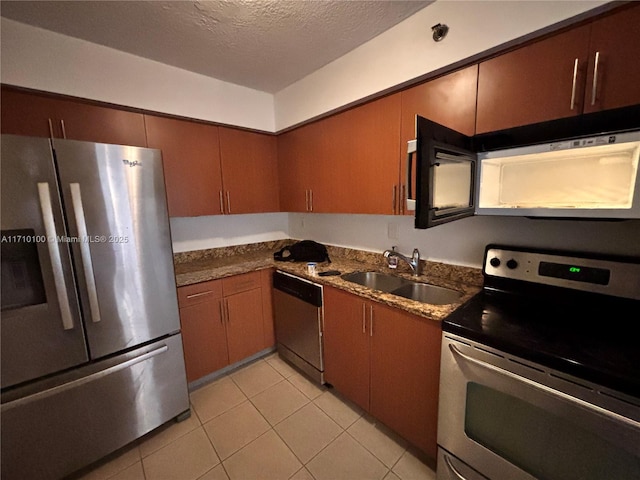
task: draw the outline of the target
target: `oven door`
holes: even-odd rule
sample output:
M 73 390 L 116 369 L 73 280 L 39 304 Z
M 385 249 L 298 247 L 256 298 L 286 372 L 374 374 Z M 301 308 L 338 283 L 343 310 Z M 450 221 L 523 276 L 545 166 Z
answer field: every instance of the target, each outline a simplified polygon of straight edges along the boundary
M 450 472 L 457 459 L 491 480 L 505 479 L 520 480 L 544 479 L 549 480 L 640 479 L 640 400 L 624 396 L 538 365 L 444 332 L 442 353 L 438 429 L 438 445 L 451 455 L 451 461 L 438 463 L 438 479 L 453 478 Z

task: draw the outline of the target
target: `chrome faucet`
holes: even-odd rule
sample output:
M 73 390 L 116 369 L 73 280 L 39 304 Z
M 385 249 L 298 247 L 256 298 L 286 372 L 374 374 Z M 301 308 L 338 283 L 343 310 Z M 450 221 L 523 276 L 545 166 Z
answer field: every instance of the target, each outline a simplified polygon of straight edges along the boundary
M 420 276 L 420 254 L 419 250 L 415 247 L 411 258 L 405 256 L 398 252 L 394 250 L 385 250 L 383 255 L 387 260 L 391 257 L 396 257 L 406 262 L 411 268 L 414 276 Z

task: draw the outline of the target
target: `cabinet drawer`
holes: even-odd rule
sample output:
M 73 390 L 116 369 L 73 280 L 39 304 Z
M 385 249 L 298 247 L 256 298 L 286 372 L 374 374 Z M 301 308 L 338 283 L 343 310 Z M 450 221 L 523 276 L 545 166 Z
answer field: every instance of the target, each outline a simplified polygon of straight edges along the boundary
M 178 288 L 178 303 L 180 308 L 196 304 L 216 298 L 222 298 L 222 282 L 219 280 L 212 280 Z
M 249 273 L 226 278 L 222 280 L 222 288 L 224 296 L 227 296 L 261 287 L 261 280 L 260 271 L 259 271 Z

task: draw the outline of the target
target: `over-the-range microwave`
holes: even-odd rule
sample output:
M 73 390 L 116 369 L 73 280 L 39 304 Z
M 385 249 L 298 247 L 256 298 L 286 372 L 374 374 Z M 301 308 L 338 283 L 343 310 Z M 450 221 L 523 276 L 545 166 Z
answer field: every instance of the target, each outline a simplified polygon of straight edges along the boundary
M 417 115 L 416 122 L 416 140 L 409 142 L 407 168 L 407 210 L 415 210 L 415 227 L 424 229 L 474 215 L 499 215 L 554 218 L 629 219 L 640 219 L 640 176 L 638 170 L 640 155 L 640 128 L 540 142 L 518 147 L 478 151 L 478 137 L 469 137 Z M 412 167 L 412 152 L 416 153 L 415 172 Z M 412 187 L 415 181 L 415 197 Z

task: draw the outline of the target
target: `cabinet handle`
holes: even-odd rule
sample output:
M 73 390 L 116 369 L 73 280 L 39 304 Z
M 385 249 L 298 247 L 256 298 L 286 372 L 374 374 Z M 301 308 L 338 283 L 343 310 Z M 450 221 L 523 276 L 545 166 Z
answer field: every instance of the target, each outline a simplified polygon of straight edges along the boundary
M 223 305 L 224 300 L 221 299 L 219 302 L 220 314 L 220 318 L 221 324 L 224 324 L 225 318 L 224 306 Z
M 228 299 L 224 299 L 224 305 L 226 320 L 227 324 L 231 323 L 230 322 L 230 316 L 229 312 Z
M 575 106 L 576 87 L 577 81 L 577 76 L 579 60 L 577 57 L 574 62 L 573 76 L 572 85 L 570 108 L 572 110 L 574 110 Z
M 597 84 L 598 73 L 599 61 L 599 52 L 596 52 L 595 55 L 594 69 L 593 76 L 592 91 L 591 106 L 595 105 L 596 100 Z
M 198 297 L 211 294 L 214 292 L 210 290 L 209 291 L 199 292 L 200 293 L 190 294 L 185 297 L 188 299 L 189 299 Z
M 397 189 L 397 185 L 394 185 L 392 191 L 392 213 L 394 214 L 396 213 L 396 209 Z
M 224 214 L 224 205 L 223 192 L 221 189 L 219 192 L 220 209 L 220 213 L 223 214 Z
M 313 212 L 313 193 L 312 189 L 309 190 L 310 206 L 310 211 Z
M 371 305 L 370 308 L 370 337 L 374 336 L 373 335 L 373 328 L 374 316 L 374 312 L 373 305 Z
M 52 121 L 49 117 L 48 122 L 49 129 L 50 137 L 52 140 L 54 137 L 53 130 Z
M 67 139 L 65 127 L 64 120 L 60 120 L 61 127 L 63 136 L 63 139 Z
M 231 214 L 230 199 L 230 192 L 228 191 L 226 192 L 227 206 L 227 213 L 230 214 Z
M 309 190 L 306 189 L 305 192 L 305 211 L 309 211 Z
M 362 308 L 362 333 L 365 334 L 366 334 L 366 305 L 363 301 Z

